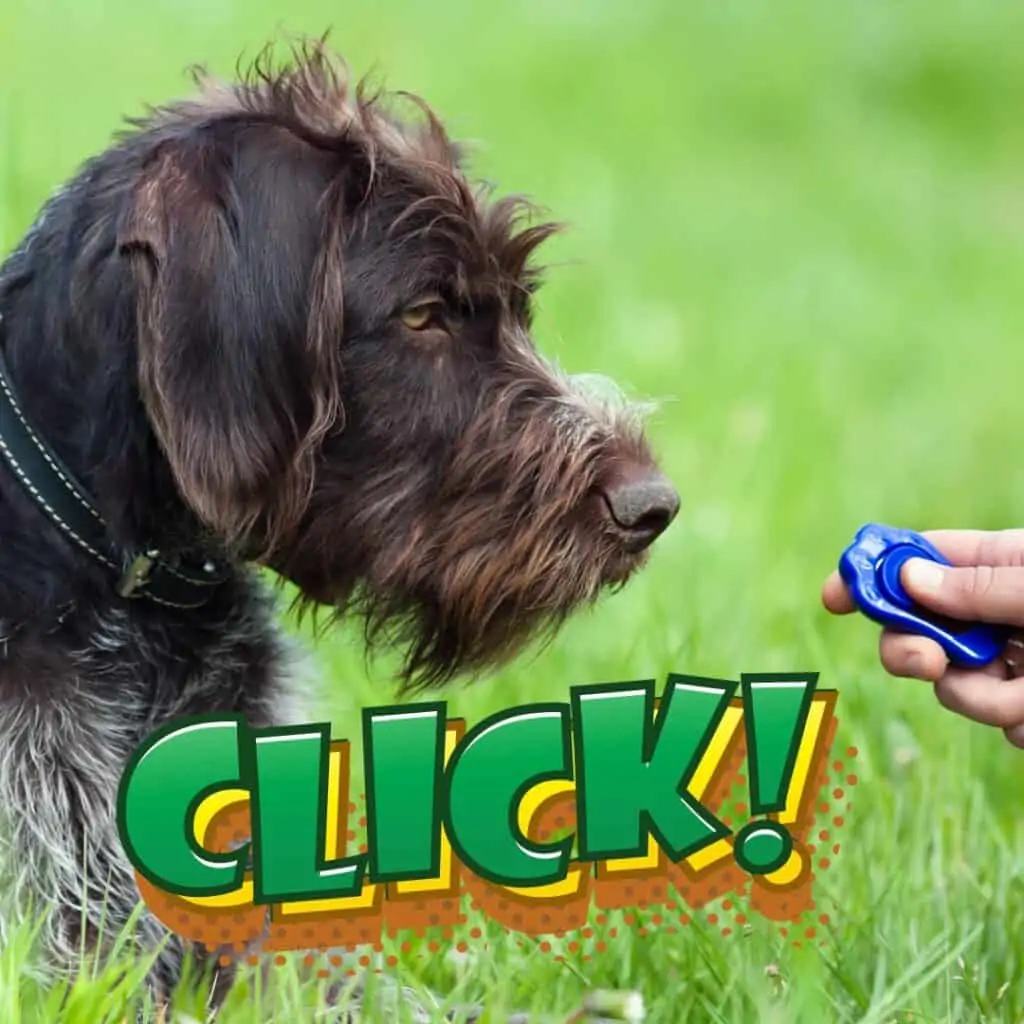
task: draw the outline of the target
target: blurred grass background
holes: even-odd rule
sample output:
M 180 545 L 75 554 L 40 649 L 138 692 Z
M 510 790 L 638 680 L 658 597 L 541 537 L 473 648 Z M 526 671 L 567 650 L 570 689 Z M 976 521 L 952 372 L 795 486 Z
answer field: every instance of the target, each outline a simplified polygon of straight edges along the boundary
M 457 136 L 476 141 L 474 168 L 506 189 L 529 193 L 574 227 L 545 254 L 556 266 L 540 298 L 538 343 L 571 370 L 608 372 L 636 395 L 661 400 L 651 436 L 684 500 L 680 519 L 657 546 L 650 569 L 624 592 L 571 623 L 550 649 L 450 698 L 450 712 L 476 720 L 494 709 L 534 699 L 565 699 L 570 684 L 655 677 L 674 671 L 733 677 L 739 672 L 811 668 L 840 693 L 840 743 L 861 749 L 860 779 L 843 853 L 823 881 L 818 904 L 831 916 L 827 948 L 795 950 L 760 920 L 728 939 L 699 922 L 676 937 L 623 930 L 617 947 L 595 962 L 559 965 L 537 954 L 496 947 L 456 978 L 442 962 L 403 964 L 408 974 L 474 998 L 569 1007 L 587 985 L 622 984 L 642 989 L 653 1020 L 1020 1020 L 1024 1012 L 1021 755 L 989 731 L 941 711 L 927 686 L 886 678 L 876 662 L 876 630 L 864 621 L 829 621 L 818 602 L 819 585 L 858 526 L 871 519 L 915 527 L 1007 527 L 1024 519 L 1024 344 L 1024 5 L 1008 0 L 775 0 L 435 0 L 294 0 L 287 6 L 262 0 L 4 0 L 0 10 L 0 251 L 13 247 L 49 192 L 107 140 L 121 117 L 186 90 L 185 65 L 200 61 L 225 74 L 280 29 L 317 35 L 327 28 L 358 74 L 377 67 L 392 86 L 424 93 Z M 359 706 L 391 699 L 386 665 L 365 667 L 355 631 L 317 645 L 339 734 L 356 737 Z

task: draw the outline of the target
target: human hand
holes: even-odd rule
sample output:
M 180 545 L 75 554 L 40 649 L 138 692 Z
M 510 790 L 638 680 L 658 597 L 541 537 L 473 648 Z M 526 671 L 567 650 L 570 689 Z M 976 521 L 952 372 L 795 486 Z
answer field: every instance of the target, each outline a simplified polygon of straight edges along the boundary
M 924 559 L 912 559 L 901 568 L 901 582 L 908 595 L 927 610 L 968 623 L 981 622 L 1024 628 L 1024 529 L 997 531 L 940 530 L 922 534 L 954 565 L 950 568 Z M 1024 634 L 1010 639 L 1003 657 L 978 670 L 963 669 L 950 665 L 943 648 L 928 638 L 884 629 L 880 639 L 880 658 L 885 669 L 895 676 L 934 682 L 936 696 L 946 708 L 974 721 L 1002 729 L 1009 743 L 1024 749 Z M 826 608 L 834 614 L 847 614 L 857 609 L 838 572 L 833 572 L 824 583 L 822 598 Z

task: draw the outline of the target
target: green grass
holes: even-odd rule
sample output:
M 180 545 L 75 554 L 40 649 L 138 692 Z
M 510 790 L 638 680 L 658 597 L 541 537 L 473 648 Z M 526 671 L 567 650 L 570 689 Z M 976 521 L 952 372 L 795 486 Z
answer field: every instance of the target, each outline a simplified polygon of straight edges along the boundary
M 184 66 L 200 60 L 225 73 L 280 27 L 314 34 L 333 24 L 335 41 L 359 72 L 377 65 L 393 85 L 423 92 L 459 135 L 478 141 L 476 167 L 505 188 L 530 193 L 575 227 L 547 253 L 557 266 L 540 298 L 539 345 L 573 371 L 606 371 L 637 395 L 662 400 L 651 435 L 683 497 L 683 512 L 640 579 L 592 613 L 573 620 L 551 648 L 469 689 L 449 692 L 451 711 L 473 720 L 510 703 L 566 698 L 569 685 L 688 672 L 731 677 L 742 671 L 814 669 L 839 692 L 840 743 L 861 749 L 860 777 L 843 852 L 818 891 L 831 923 L 825 948 L 792 949 L 762 920 L 728 939 L 701 919 L 677 937 L 624 930 L 607 956 L 563 965 L 498 938 L 465 969 L 438 958 L 402 957 L 401 980 L 499 1006 L 571 1011 L 587 987 L 632 986 L 643 992 L 651 1021 L 1015 1021 L 1024 1017 L 1024 831 L 1020 805 L 1022 758 L 998 734 L 942 712 L 927 686 L 887 678 L 877 664 L 874 629 L 863 621 L 830 621 L 818 603 L 819 584 L 858 525 L 872 519 L 923 527 L 1019 525 L 1024 503 L 1024 461 L 1018 457 L 1024 374 L 1024 7 L 1009 0 L 519 0 L 292 1 L 289 7 L 264 0 L 4 0 L 0 23 L 0 249 L 13 246 L 48 193 L 106 140 L 122 114 L 182 91 Z M 356 736 L 359 706 L 389 698 L 386 664 L 367 671 L 353 630 L 318 645 L 338 734 Z M 9 1024 L 59 1019 L 56 999 L 24 979 L 20 942 L 0 952 L 0 1018 Z M 115 1021 L 130 984 L 80 979 L 64 1020 Z M 300 1019 L 297 975 L 282 970 L 259 1018 Z M 250 995 L 240 988 L 225 1021 L 253 1021 Z

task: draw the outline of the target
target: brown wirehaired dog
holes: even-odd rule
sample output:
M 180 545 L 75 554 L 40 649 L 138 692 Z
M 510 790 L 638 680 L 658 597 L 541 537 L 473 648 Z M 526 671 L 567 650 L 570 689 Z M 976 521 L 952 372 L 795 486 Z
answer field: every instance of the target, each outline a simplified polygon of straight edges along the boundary
M 283 70 L 262 57 L 238 85 L 202 82 L 199 98 L 155 110 L 84 167 L 50 202 L 0 272 L 0 637 L 0 945 L 19 922 L 48 905 L 42 965 L 64 969 L 126 923 L 139 895 L 115 828 L 115 794 L 125 761 L 149 732 L 177 715 L 240 711 L 257 727 L 303 717 L 289 698 L 300 691 L 258 567 L 268 567 L 295 584 L 307 605 L 365 617 L 367 641 L 404 650 L 403 681 L 410 687 L 434 685 L 496 666 L 642 566 L 648 546 L 673 521 L 679 500 L 653 461 L 632 408 L 596 400 L 538 355 L 530 336 L 531 298 L 539 279 L 530 257 L 554 227 L 522 224 L 520 200 L 491 200 L 464 177 L 458 151 L 426 104 L 404 121 L 384 96 L 349 90 L 341 64 L 318 43 L 303 47 Z M 171 938 L 157 961 L 152 980 L 166 991 L 177 982 L 186 952 Z M 168 937 L 146 916 L 136 929 L 143 949 Z

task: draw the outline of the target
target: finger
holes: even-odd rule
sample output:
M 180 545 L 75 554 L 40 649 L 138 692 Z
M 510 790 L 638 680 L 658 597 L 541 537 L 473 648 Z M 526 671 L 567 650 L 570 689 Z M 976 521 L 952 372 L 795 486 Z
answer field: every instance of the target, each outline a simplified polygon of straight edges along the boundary
M 946 567 L 934 562 L 916 558 L 908 561 L 901 569 L 901 581 L 911 597 L 932 610 L 964 622 L 986 622 L 1024 626 L 1024 568 L 1005 566 L 975 565 L 964 567 Z
M 935 686 L 936 695 L 942 705 L 952 711 L 979 723 L 1006 729 L 1012 728 L 1024 721 L 1024 680 L 999 680 L 984 672 L 978 672 L 950 669 Z
M 885 669 L 892 675 L 903 678 L 912 678 L 932 682 L 936 682 L 942 678 L 948 667 L 948 660 L 943 650 L 937 643 L 924 637 L 886 630 L 881 633 L 879 644 L 880 658 Z
M 963 530 L 940 530 L 926 531 L 922 534 L 937 547 L 940 552 L 956 566 L 989 565 L 1024 565 L 1024 529 L 997 531 Z M 838 572 L 833 572 L 824 583 L 822 597 L 825 607 L 834 614 L 847 614 L 856 610 L 856 606 Z
M 982 565 L 999 566 L 1024 566 L 1024 529 L 1010 529 L 998 531 L 964 530 L 943 530 L 925 531 L 922 535 L 932 543 L 949 561 L 958 566 Z
M 1006 678 L 1024 676 L 1024 635 L 1019 631 L 1015 631 L 1009 636 L 1003 652 L 1002 659 L 1006 667 Z
M 822 591 L 822 601 L 827 610 L 835 614 L 847 614 L 855 610 L 855 605 L 844 582 L 838 572 L 833 572 L 825 581 Z
M 1024 748 L 1024 722 L 1015 725 L 1009 728 L 1004 729 L 1004 734 L 1009 742 L 1014 746 L 1018 748 Z

